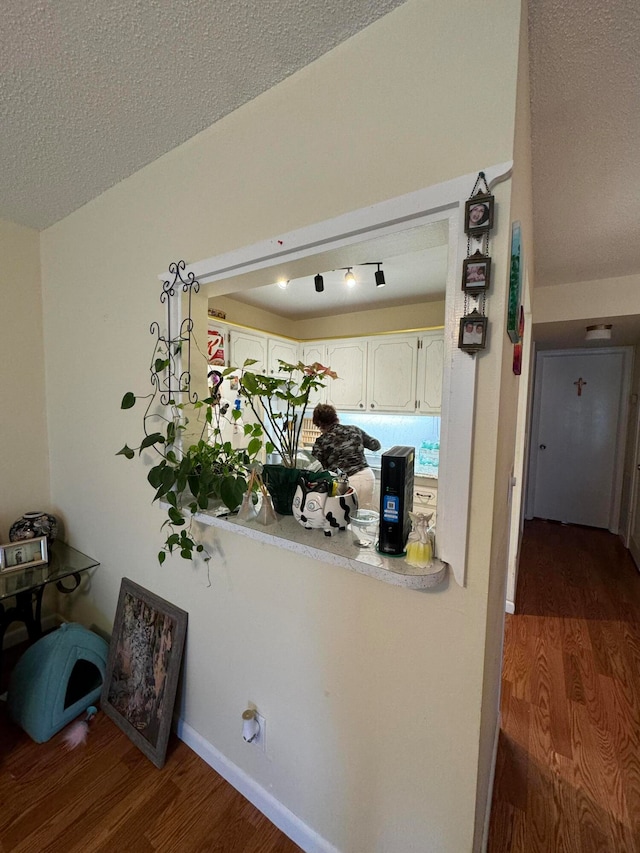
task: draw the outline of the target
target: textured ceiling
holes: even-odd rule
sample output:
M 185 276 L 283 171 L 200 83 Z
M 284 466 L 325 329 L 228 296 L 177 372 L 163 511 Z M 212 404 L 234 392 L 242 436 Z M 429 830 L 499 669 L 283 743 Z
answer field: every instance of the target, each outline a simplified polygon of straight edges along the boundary
M 3 0 L 0 33 L 0 217 L 41 229 L 51 224 L 275 84 L 401 4 L 405 0 L 258 0 Z M 640 272 L 640 156 L 640 2 L 632 0 L 529 0 L 536 285 L 604 278 Z
M 0 34 L 0 217 L 40 229 L 57 221 L 112 186 L 298 70 L 404 2 L 400 0 L 257 0 L 36 0 L 2 0 Z
M 640 272 L 640 153 L 640 2 L 634 0 L 530 0 L 529 26 L 530 42 L 536 284 L 545 285 L 622 276 Z

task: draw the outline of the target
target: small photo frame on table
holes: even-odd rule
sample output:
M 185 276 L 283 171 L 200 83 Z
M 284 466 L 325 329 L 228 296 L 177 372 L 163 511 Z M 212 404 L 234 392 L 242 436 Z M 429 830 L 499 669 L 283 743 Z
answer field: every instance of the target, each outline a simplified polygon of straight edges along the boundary
M 468 352 L 474 352 L 486 348 L 487 322 L 487 317 L 474 310 L 472 313 L 461 318 L 460 323 L 458 347 Z
M 478 251 L 473 255 L 463 261 L 462 280 L 462 290 L 469 293 L 478 293 L 489 289 L 491 277 L 491 258 Z
M 147 757 L 160 769 L 164 764 L 171 726 L 188 620 L 187 612 L 159 597 L 128 579 L 122 578 L 101 698 L 101 708 Z
M 494 207 L 494 195 L 479 193 L 466 201 L 465 210 L 465 233 L 470 235 L 477 234 L 481 234 L 491 229 L 493 225 Z
M 6 544 L 0 545 L 0 572 L 9 572 L 27 569 L 45 564 L 48 560 L 47 536 L 41 536 L 29 539 L 21 540 Z

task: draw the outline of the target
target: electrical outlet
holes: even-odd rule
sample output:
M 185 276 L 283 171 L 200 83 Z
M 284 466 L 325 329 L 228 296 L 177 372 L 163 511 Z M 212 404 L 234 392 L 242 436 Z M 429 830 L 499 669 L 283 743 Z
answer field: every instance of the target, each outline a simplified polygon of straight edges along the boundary
M 259 732 L 251 743 L 259 748 L 261 751 L 266 752 L 266 721 L 263 716 L 256 712 L 255 717 L 259 725 Z

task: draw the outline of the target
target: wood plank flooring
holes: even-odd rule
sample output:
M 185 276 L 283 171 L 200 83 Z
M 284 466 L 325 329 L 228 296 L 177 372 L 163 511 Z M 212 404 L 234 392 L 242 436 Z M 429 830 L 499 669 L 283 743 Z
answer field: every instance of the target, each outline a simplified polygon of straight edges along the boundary
M 548 523 L 536 519 L 525 526 L 516 600 L 516 614 L 506 616 L 501 709 L 502 717 L 487 853 L 640 853 L 640 574 L 618 538 L 603 530 Z
M 71 751 L 65 749 L 62 731 L 45 744 L 36 744 L 8 719 L 3 701 L 0 706 L 0 853 L 199 853 L 300 853 L 300 849 L 182 742 L 171 737 L 166 766 L 159 771 L 101 711 L 91 724 L 87 743 Z

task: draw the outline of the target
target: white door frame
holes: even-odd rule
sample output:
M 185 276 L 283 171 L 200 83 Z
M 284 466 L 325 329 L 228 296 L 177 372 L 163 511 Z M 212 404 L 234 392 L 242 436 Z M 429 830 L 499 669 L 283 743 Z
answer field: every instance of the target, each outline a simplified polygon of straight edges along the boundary
M 300 261 L 328 251 L 444 219 L 449 220 L 449 242 L 444 331 L 444 359 L 438 501 L 438 557 L 450 565 L 457 584 L 465 586 L 466 572 L 475 391 L 477 361 L 457 347 L 459 318 L 464 315 L 465 295 L 460 286 L 462 260 L 467 254 L 467 238 L 463 226 L 465 204 L 477 179 L 477 173 L 472 173 L 281 235 L 277 235 L 267 240 L 188 265 L 185 274 L 192 273 L 201 285 L 209 285 L 210 295 L 228 292 L 227 279 L 243 276 L 243 288 L 264 284 L 263 270 L 287 263 Z M 510 161 L 483 169 L 489 189 L 510 177 L 513 163 Z M 165 272 L 158 276 L 161 281 L 171 280 L 172 274 Z M 312 259 L 308 263 L 312 274 L 317 272 Z M 180 310 L 179 300 L 174 300 L 178 317 Z
M 609 531 L 615 534 L 619 533 L 622 489 L 627 430 L 629 396 L 631 385 L 631 372 L 633 352 L 632 347 L 599 347 L 597 348 L 580 348 L 561 350 L 545 350 L 537 352 L 534 385 L 533 408 L 531 438 L 529 450 L 529 471 L 527 497 L 527 519 L 533 518 L 536 482 L 534 463 L 534 449 L 538 447 L 540 418 L 541 372 L 540 367 L 544 358 L 549 357 L 576 356 L 617 353 L 621 353 L 623 358 L 621 391 L 616 442 L 616 458 L 611 502 L 609 510 Z
M 634 432 L 633 436 L 634 444 L 632 459 L 630 496 L 627 523 L 623 532 L 623 538 L 625 546 L 629 549 L 638 570 L 640 571 L 640 550 L 638 553 L 632 545 L 633 543 L 632 536 L 635 517 L 640 499 L 640 470 L 638 470 L 640 465 L 640 406 L 636 398 L 634 403 L 636 415 L 634 425 Z

